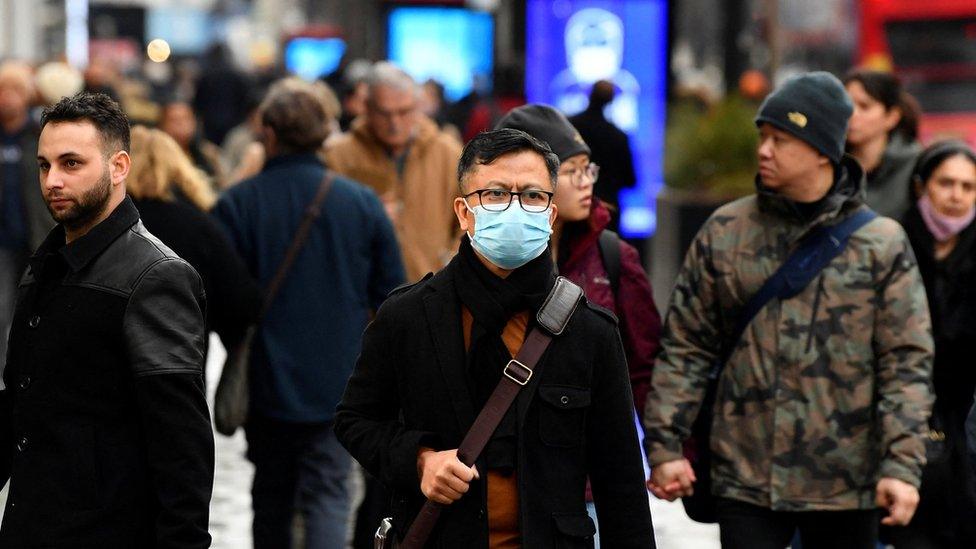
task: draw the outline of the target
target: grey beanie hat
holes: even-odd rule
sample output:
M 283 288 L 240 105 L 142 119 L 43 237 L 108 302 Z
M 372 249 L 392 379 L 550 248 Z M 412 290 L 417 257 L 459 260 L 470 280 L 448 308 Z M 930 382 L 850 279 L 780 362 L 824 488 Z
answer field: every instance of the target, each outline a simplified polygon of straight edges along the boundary
M 509 128 L 521 130 L 538 139 L 547 143 L 562 162 L 573 156 L 580 154 L 590 155 L 591 151 L 576 129 L 563 114 L 551 106 L 542 104 L 528 104 L 513 109 L 496 124 L 494 129 Z
M 818 71 L 791 77 L 769 95 L 761 105 L 755 121 L 757 125 L 768 123 L 803 140 L 836 163 L 843 157 L 849 120 L 853 112 L 853 104 L 840 80 L 828 72 Z

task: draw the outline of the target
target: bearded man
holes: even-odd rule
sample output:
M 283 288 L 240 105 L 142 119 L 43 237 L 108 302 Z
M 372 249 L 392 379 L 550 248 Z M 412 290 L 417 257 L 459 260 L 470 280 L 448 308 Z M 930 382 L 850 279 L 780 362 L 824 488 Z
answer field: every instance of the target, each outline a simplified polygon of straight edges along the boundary
M 81 93 L 50 106 L 42 115 L 37 157 L 41 192 L 56 225 L 29 261 L 28 268 L 19 285 L 4 380 L 7 388 L 0 393 L 0 485 L 10 479 L 9 494 L 0 529 L 0 547 L 209 547 L 208 520 L 214 468 L 213 439 L 203 385 L 205 295 L 199 274 L 145 229 L 135 207 L 124 191 L 130 165 L 128 120 L 117 104 L 104 94 Z

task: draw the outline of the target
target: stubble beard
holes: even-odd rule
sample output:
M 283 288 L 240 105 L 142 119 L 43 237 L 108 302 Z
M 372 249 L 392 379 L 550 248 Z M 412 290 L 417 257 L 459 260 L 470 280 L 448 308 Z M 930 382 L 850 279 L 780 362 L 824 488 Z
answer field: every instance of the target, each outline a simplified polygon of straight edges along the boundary
M 71 231 L 83 228 L 101 215 L 107 207 L 111 196 L 111 178 L 109 172 L 105 170 L 96 185 L 82 194 L 66 209 L 59 211 L 52 209 L 48 201 L 47 205 L 49 212 L 54 220 L 64 226 L 67 230 Z

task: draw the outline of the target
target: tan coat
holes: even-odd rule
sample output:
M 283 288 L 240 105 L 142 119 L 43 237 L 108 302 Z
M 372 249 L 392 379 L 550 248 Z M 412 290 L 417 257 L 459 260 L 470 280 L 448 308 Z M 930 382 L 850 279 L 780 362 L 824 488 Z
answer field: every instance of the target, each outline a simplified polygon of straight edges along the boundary
M 337 172 L 373 188 L 383 201 L 394 224 L 409 281 L 416 281 L 429 272 L 437 272 L 455 253 L 459 227 L 453 211 L 453 201 L 457 194 L 456 170 L 462 147 L 454 138 L 443 132 L 429 118 L 422 118 L 418 126 L 418 133 L 408 151 L 402 178 L 398 177 L 395 163 L 384 148 L 368 129 L 362 117 L 353 122 L 349 132 L 331 139 L 326 146 L 325 157 L 327 165 Z

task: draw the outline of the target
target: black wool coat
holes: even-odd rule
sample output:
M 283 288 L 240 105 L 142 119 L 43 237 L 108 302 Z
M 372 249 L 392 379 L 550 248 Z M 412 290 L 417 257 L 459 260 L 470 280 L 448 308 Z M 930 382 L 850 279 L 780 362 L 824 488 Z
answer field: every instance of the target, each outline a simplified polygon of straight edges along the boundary
M 56 227 L 33 256 L 20 286 L 3 379 L 6 387 L 0 394 L 0 485 L 10 478 L 10 489 L 0 531 L 0 547 L 185 548 L 209 547 L 208 522 L 214 463 L 213 439 L 203 386 L 205 296 L 199 274 L 145 230 L 131 201 L 126 198 L 108 218 L 66 247 L 63 227 Z
M 592 547 L 595 528 L 585 509 L 586 478 L 590 477 L 600 526 L 602 547 L 648 549 L 655 546 L 636 429 L 626 361 L 613 315 L 589 304 L 578 307 L 563 334 L 555 338 L 516 401 L 518 444 L 517 468 L 522 546 L 534 549 Z M 362 351 L 337 411 L 335 429 L 340 441 L 369 472 L 386 484 L 393 493 L 393 518 L 401 538 L 424 502 L 417 470 L 417 453 L 420 445 L 442 450 L 457 448 L 478 412 L 473 406 L 466 379 L 460 303 L 453 285 L 459 272 L 456 259 L 439 273 L 393 295 L 384 303 L 365 333 Z M 484 549 L 488 547 L 487 497 L 483 480 L 475 480 L 467 494 L 446 509 L 427 547 Z M 482 459 L 478 470 L 485 471 Z

